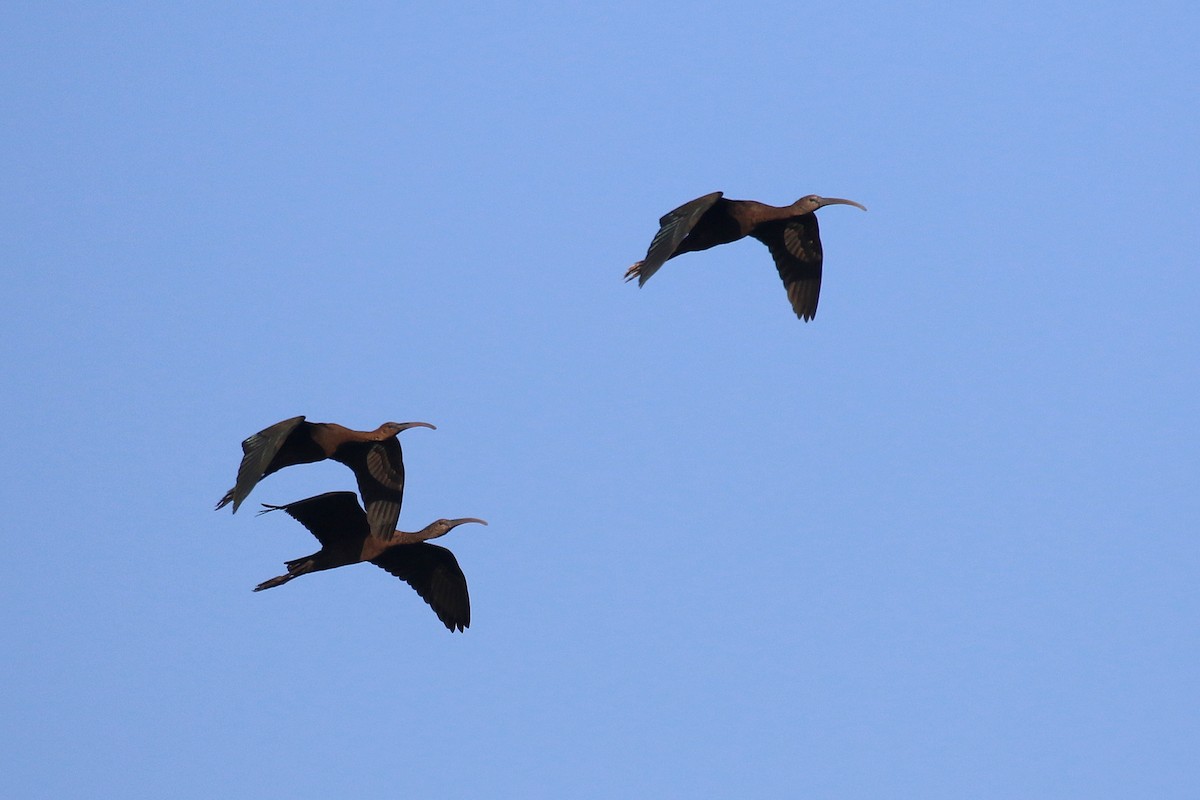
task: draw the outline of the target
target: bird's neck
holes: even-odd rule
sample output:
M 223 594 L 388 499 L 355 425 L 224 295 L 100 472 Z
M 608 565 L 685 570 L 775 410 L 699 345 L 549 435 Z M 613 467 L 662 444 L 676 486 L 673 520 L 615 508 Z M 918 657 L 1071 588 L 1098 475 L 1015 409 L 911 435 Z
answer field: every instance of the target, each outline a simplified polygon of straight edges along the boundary
M 382 427 L 374 430 L 368 431 L 356 430 L 332 423 L 326 423 L 327 428 L 345 441 L 368 442 L 375 442 L 384 440 L 390 438 L 391 434 L 385 432 Z
M 431 525 L 417 532 L 411 532 L 395 531 L 392 537 L 391 542 L 395 544 L 414 544 L 442 536 L 448 531 L 435 525 Z
M 752 226 L 758 225 L 767 222 L 784 219 L 794 216 L 799 211 L 791 206 L 780 207 L 754 201 L 745 201 L 747 205 L 747 215 Z

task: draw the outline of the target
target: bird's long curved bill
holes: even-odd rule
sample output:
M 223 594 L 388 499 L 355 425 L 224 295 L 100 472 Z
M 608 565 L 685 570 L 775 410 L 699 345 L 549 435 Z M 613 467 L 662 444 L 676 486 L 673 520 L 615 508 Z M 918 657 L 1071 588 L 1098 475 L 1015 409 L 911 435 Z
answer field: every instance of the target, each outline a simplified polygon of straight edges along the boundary
M 867 211 L 866 207 L 859 203 L 851 200 L 839 198 L 822 198 L 822 205 L 842 204 L 856 207 L 864 211 Z
M 454 528 L 459 525 L 467 523 L 478 523 L 487 526 L 488 522 L 485 520 L 477 518 L 461 518 L 449 520 Z
M 425 427 L 431 429 L 436 430 L 436 426 L 430 423 L 424 422 L 406 422 L 399 425 L 401 431 L 416 427 Z

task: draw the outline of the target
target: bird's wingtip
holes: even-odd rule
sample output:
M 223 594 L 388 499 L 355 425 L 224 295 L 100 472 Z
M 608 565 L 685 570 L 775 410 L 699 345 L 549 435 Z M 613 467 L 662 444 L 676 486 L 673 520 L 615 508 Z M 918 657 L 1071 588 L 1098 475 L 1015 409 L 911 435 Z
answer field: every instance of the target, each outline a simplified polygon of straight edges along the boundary
M 214 510 L 220 510 L 232 502 L 233 504 L 233 513 L 237 513 L 236 512 L 240 503 L 234 496 L 234 490 L 231 489 L 221 498 L 215 506 Z

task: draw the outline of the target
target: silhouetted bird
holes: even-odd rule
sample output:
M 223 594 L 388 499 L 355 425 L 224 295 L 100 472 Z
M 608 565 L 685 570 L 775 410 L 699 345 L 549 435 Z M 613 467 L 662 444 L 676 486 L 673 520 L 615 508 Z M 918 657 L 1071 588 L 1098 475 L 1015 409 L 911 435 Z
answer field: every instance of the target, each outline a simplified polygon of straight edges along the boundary
M 410 427 L 437 428 L 426 422 L 384 423 L 373 431 L 355 431 L 333 423 L 308 423 L 302 415 L 277 423 L 244 440 L 242 444 L 244 455 L 239 468 L 236 483 L 215 506 L 218 510 L 232 502 L 234 513 L 262 478 L 285 467 L 332 459 L 349 467 L 354 473 L 366 508 L 372 531 L 382 537 L 396 530 L 404 484 L 404 469 L 402 451 L 396 435 Z
M 306 527 L 321 542 L 321 550 L 309 556 L 285 562 L 288 572 L 259 584 L 254 591 L 273 588 L 301 575 L 362 562 L 370 562 L 408 583 L 429 605 L 448 629 L 462 631 L 470 625 L 470 605 L 466 579 L 453 554 L 446 548 L 430 544 L 426 540 L 443 536 L 458 525 L 469 523 L 488 524 L 484 520 L 475 518 L 439 519 L 417 533 L 395 531 L 383 539 L 372 534 L 366 515 L 353 492 L 332 492 L 280 506 L 264 504 L 264 512 L 283 510 Z
M 772 255 L 794 311 L 804 322 L 813 319 L 816 313 L 821 279 L 823 256 L 815 210 L 827 205 L 842 204 L 855 206 L 865 211 L 865 207 L 854 201 L 809 195 L 788 206 L 777 207 L 753 201 L 724 199 L 720 191 L 690 201 L 660 218 L 660 229 L 652 241 L 645 258 L 629 268 L 624 276 L 627 281 L 637 277 L 641 286 L 668 260 L 683 253 L 702 250 L 750 236 L 766 244 Z

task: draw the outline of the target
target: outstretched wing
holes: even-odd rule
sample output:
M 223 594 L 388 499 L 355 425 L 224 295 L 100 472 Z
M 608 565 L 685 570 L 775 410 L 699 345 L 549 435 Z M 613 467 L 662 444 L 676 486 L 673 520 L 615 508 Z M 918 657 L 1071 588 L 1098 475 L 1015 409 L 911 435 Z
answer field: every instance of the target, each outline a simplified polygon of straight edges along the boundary
M 239 467 L 235 486 L 226 493 L 215 507 L 219 510 L 232 501 L 234 514 L 254 487 L 265 475 L 272 462 L 288 438 L 305 419 L 305 416 L 297 416 L 277 423 L 249 437 L 241 443 L 244 455 Z
M 723 192 L 714 192 L 688 202 L 660 218 L 659 230 L 652 241 L 645 258 L 638 268 L 639 286 L 643 285 L 666 261 L 674 255 L 677 248 L 705 213 L 723 196 Z
M 419 543 L 410 545 L 397 545 L 370 562 L 409 584 L 431 607 L 445 626 L 452 632 L 465 630 L 470 625 L 470 606 L 466 578 L 452 552 L 446 548 L 427 543 Z
M 811 213 L 789 219 L 764 223 L 754 228 L 750 235 L 767 245 L 774 260 L 792 306 L 797 316 L 805 321 L 813 320 L 817 309 L 822 273 L 823 254 L 816 215 Z
M 364 539 L 369 531 L 366 515 L 359 504 L 357 496 L 352 492 L 339 491 L 327 493 L 279 506 L 264 504 L 264 513 L 276 510 L 283 510 L 299 522 L 314 535 L 324 548 L 351 537 Z
M 380 442 L 353 442 L 341 446 L 333 457 L 352 469 L 355 474 L 366 512 L 371 534 L 380 540 L 389 541 L 393 538 L 402 504 L 405 476 L 401 446 L 397 438 L 393 437 Z

